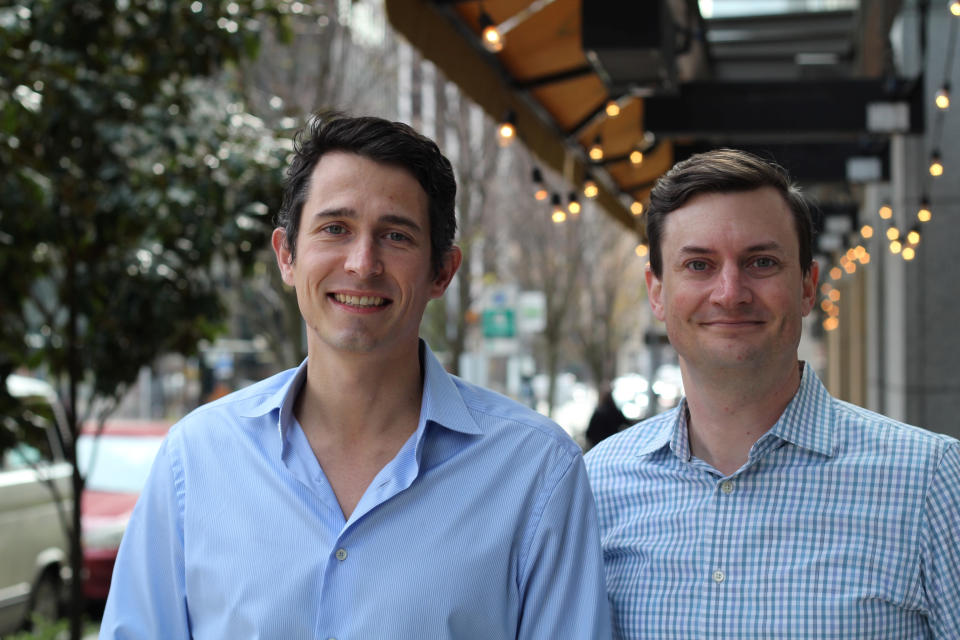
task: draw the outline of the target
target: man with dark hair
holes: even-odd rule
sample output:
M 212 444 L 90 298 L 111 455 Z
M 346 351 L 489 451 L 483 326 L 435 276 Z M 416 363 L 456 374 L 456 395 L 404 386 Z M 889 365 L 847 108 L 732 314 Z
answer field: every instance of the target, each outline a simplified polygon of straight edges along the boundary
M 123 539 L 101 628 L 101 638 L 336 638 L 345 639 L 604 638 L 611 633 L 594 506 L 579 449 L 555 424 L 519 404 L 448 375 L 417 333 L 426 303 L 444 292 L 459 266 L 462 254 L 453 244 L 455 183 L 451 167 L 434 143 L 400 123 L 335 115 L 315 118 L 299 136 L 272 242 L 283 280 L 295 290 L 307 330 L 308 358 L 299 366 L 197 409 L 174 427 L 162 447 Z
M 651 259 L 646 275 L 650 304 L 677 351 L 686 395 L 678 407 L 609 438 L 587 453 L 587 468 L 597 501 L 615 638 L 779 638 L 960 638 L 960 444 L 952 438 L 909 426 L 833 398 L 797 353 L 802 321 L 815 304 L 818 267 L 812 256 L 814 222 L 802 195 L 780 167 L 741 151 L 722 150 L 697 155 L 677 164 L 653 187 L 647 225 Z

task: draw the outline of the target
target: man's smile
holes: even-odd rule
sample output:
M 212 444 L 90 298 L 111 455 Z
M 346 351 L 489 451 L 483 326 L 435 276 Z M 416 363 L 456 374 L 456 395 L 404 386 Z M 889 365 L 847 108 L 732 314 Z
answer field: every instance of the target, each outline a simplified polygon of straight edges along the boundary
M 371 309 L 384 307 L 392 303 L 389 299 L 382 297 L 370 295 L 357 295 L 341 293 L 332 293 L 328 296 L 339 304 L 360 309 Z

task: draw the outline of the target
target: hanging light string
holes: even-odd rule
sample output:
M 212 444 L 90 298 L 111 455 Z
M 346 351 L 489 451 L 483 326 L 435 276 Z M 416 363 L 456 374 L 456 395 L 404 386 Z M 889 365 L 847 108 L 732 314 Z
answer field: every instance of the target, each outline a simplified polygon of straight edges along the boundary
M 952 98 L 950 94 L 951 84 L 957 39 L 958 25 L 960 18 L 952 11 L 952 2 L 948 13 L 954 14 L 949 17 L 950 22 L 949 33 L 945 50 L 946 57 L 943 68 L 943 79 L 934 97 L 936 108 L 930 136 L 931 151 L 928 173 L 925 177 L 925 183 L 929 192 L 930 179 L 942 176 L 945 171 L 941 155 L 944 120 Z

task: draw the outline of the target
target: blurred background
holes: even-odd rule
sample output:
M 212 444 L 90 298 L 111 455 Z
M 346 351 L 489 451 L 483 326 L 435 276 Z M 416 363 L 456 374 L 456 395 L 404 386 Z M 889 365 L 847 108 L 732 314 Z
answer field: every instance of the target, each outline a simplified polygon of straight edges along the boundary
M 51 619 L 75 610 L 74 621 L 37 631 L 81 637 L 80 612 L 96 618 L 126 519 L 159 443 L 169 426 L 194 407 L 301 362 L 306 340 L 295 298 L 280 280 L 268 241 L 294 134 L 315 111 L 329 109 L 402 120 L 435 139 L 454 165 L 459 185 L 457 211 L 464 264 L 444 298 L 429 305 L 421 332 L 450 371 L 518 399 L 558 422 L 585 448 L 620 428 L 676 405 L 683 393 L 676 357 L 645 301 L 643 213 L 651 186 L 675 162 L 705 149 L 736 146 L 779 161 L 816 201 L 825 225 L 816 249 L 822 280 L 817 309 L 807 320 L 800 354 L 843 399 L 936 431 L 960 435 L 955 247 L 960 240 L 960 161 L 956 143 L 960 122 L 952 108 L 960 0 L 646 0 L 613 4 L 575 0 L 110 0 L 5 2 L 0 13 L 0 374 L 0 633 L 15 633 L 35 611 Z

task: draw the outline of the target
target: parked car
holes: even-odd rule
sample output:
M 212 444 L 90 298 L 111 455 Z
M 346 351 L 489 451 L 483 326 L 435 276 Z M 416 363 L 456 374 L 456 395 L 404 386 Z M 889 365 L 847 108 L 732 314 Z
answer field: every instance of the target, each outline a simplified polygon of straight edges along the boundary
M 170 422 L 157 421 L 115 420 L 107 422 L 98 436 L 96 425 L 86 424 L 77 442 L 77 459 L 79 468 L 87 479 L 81 502 L 82 537 L 84 559 L 83 592 L 88 601 L 101 601 L 106 599 L 119 546 L 125 529 L 161 443 L 170 427 Z
M 11 374 L 5 381 L 8 393 L 26 409 L 17 416 L 4 415 L 1 427 L 6 430 L 6 446 L 0 445 L 0 635 L 17 630 L 34 614 L 50 619 L 58 618 L 69 577 L 69 543 L 62 519 L 70 522 L 72 511 L 71 465 L 64 460 L 62 442 L 63 415 L 53 388 L 40 379 Z

